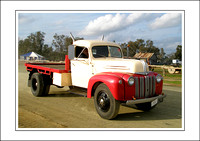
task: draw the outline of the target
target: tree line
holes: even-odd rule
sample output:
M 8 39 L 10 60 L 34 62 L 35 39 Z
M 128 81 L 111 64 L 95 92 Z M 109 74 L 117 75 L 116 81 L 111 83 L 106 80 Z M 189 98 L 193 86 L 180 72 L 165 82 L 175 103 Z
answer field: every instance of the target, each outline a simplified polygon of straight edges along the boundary
M 18 46 L 19 56 L 33 51 L 43 56 L 47 59 L 53 61 L 63 61 L 65 58 L 65 56 L 68 52 L 68 46 L 73 43 L 72 38 L 66 35 L 59 35 L 56 33 L 54 34 L 53 39 L 51 45 L 45 44 L 44 42 L 45 34 L 44 32 L 38 31 L 39 32 L 32 33 L 24 39 L 20 39 L 18 42 Z M 145 53 L 153 53 L 156 55 L 157 59 L 158 62 L 166 64 L 171 64 L 173 58 L 174 59 L 179 59 L 181 62 L 182 54 L 182 46 L 180 45 L 177 46 L 176 51 L 177 52 L 166 55 L 163 48 L 160 49 L 154 45 L 153 41 L 149 40 L 146 41 L 142 39 L 138 39 L 135 41 L 130 41 L 127 43 L 122 43 L 119 45 L 123 48 L 122 49 L 124 55 L 127 56 L 127 45 L 129 48 L 129 57 L 133 57 L 136 53 L 140 52 Z M 85 38 L 76 37 L 75 40 L 79 39 L 80 40 Z

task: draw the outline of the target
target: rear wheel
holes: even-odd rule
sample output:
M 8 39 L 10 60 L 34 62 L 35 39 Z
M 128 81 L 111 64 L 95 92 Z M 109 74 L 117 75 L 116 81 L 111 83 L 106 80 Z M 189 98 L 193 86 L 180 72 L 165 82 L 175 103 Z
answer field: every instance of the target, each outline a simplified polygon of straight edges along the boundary
M 44 85 L 43 95 L 42 93 L 43 97 L 44 96 L 48 95 L 50 89 L 50 85 Z
M 116 117 L 118 113 L 120 105 L 120 102 L 116 100 L 115 99 L 112 95 L 112 94 L 107 86 L 103 83 L 99 85 L 95 91 L 94 98 L 94 102 L 97 113 L 103 118 L 106 119 L 112 119 Z
M 31 91 L 33 95 L 37 97 L 42 96 L 44 96 L 48 94 L 50 87 L 50 85 L 44 83 L 43 77 L 42 74 L 38 73 L 34 73 L 31 77 Z

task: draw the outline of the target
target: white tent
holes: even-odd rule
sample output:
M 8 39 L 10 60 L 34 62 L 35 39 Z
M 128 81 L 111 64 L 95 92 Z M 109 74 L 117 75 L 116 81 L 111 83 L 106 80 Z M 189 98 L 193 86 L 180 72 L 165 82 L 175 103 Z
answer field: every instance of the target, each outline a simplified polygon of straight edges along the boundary
M 22 60 L 44 60 L 44 57 L 43 56 L 38 54 L 34 52 L 30 52 L 28 53 L 20 56 L 21 61 Z

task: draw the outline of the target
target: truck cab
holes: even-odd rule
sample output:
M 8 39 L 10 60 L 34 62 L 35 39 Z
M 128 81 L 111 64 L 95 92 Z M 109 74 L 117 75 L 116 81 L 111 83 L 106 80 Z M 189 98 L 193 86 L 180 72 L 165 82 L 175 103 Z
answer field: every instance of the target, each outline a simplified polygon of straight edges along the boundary
M 55 85 L 61 87 L 65 86 L 82 88 L 87 90 L 87 97 L 90 98 L 94 97 L 94 102 L 97 113 L 104 119 L 112 119 L 116 117 L 118 113 L 120 105 L 124 105 L 146 111 L 151 109 L 155 107 L 158 103 L 163 101 L 163 99 L 166 95 L 162 92 L 163 82 L 163 78 L 160 74 L 150 71 L 147 63 L 142 60 L 130 59 L 124 59 L 121 47 L 117 44 L 113 42 L 100 41 L 94 40 L 78 40 L 73 42 L 73 44 L 68 47 L 68 56 L 66 55 L 65 65 L 65 69 L 55 69 L 51 67 L 49 68 L 42 66 L 43 65 L 49 66 L 49 64 L 24 64 L 27 66 L 27 70 L 30 71 L 29 78 L 29 85 L 31 88 L 33 95 L 37 96 L 41 96 L 48 93 L 50 85 Z M 51 64 L 51 66 L 60 66 L 63 64 Z
M 144 73 L 149 71 L 148 65 L 143 61 L 139 61 L 134 59 L 124 59 L 121 47 L 119 45 L 112 42 L 99 41 L 89 40 L 80 40 L 74 42 L 73 45 L 69 46 L 69 57 L 71 62 L 72 84 L 73 85 L 85 88 L 88 88 L 88 83 L 90 78 L 95 75 L 102 72 L 112 72 L 131 73 Z M 81 77 L 81 82 L 80 80 Z

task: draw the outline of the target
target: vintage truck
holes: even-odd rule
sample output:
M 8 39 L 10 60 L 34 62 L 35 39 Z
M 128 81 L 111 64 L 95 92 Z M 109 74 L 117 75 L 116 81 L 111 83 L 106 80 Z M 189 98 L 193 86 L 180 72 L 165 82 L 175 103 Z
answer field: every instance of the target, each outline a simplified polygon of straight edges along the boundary
M 62 87 L 67 86 L 71 89 L 76 88 L 81 88 L 86 90 L 86 97 L 89 98 L 94 97 L 94 104 L 97 112 L 102 118 L 107 119 L 112 119 L 116 117 L 118 113 L 120 105 L 124 105 L 146 111 L 151 109 L 157 105 L 158 103 L 163 101 L 163 99 L 166 95 L 162 92 L 163 82 L 163 77 L 159 74 L 149 71 L 149 67 L 144 61 L 132 59 L 124 59 L 121 47 L 117 44 L 113 42 L 108 42 L 100 40 L 99 41 L 95 40 L 74 40 L 73 44 L 68 47 L 68 55 L 66 55 L 65 63 L 25 63 L 26 68 L 29 73 L 28 81 L 28 85 L 31 89 L 33 95 L 38 97 L 47 95 L 49 91 L 50 85 L 55 85 L 58 87 Z

